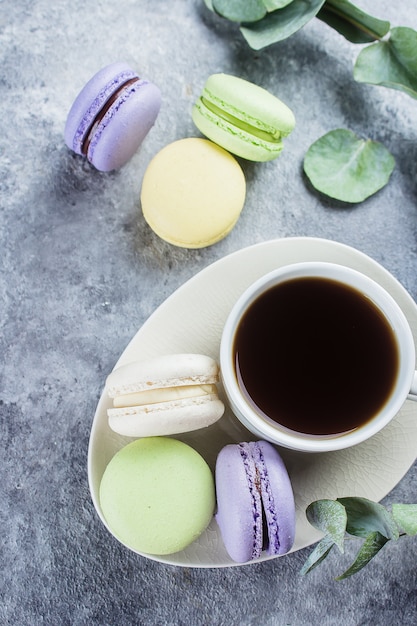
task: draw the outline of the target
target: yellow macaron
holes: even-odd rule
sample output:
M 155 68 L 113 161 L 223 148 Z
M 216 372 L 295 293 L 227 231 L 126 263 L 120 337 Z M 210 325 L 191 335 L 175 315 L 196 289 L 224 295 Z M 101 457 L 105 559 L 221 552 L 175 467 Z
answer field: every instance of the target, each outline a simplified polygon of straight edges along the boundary
M 232 229 L 236 223 L 244 206 L 246 191 L 246 184 L 243 172 L 238 162 L 230 153 L 207 139 L 195 138 L 186 138 L 172 143 L 163 148 L 149 163 L 143 179 L 141 194 L 141 204 L 145 220 L 157 235 L 171 244 L 186 248 L 202 248 L 213 244 L 224 238 Z

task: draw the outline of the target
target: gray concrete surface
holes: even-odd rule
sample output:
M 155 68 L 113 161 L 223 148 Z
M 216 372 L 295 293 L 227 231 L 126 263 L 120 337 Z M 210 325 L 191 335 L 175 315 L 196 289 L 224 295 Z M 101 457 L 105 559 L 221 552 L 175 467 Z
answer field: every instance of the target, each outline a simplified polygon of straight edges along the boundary
M 287 41 L 260 52 L 251 52 L 235 28 L 206 11 L 202 0 L 130 0 L 87 2 L 4 0 L 0 4 L 0 207 L 1 261 L 0 514 L 2 534 L 1 547 L 0 622 L 14 626 L 131 625 L 244 626 L 414 625 L 417 621 L 416 540 L 408 539 L 386 548 L 364 572 L 344 582 L 333 582 L 342 565 L 337 554 L 304 579 L 298 575 L 309 549 L 264 564 L 219 570 L 185 569 L 159 564 L 128 552 L 108 534 L 95 513 L 88 491 L 86 464 L 89 433 L 95 409 L 106 376 L 132 336 L 161 302 L 196 272 L 230 252 L 267 239 L 303 235 L 323 237 L 352 245 L 380 262 L 417 298 L 417 102 L 398 92 L 354 83 L 351 67 L 358 50 L 317 19 Z M 220 71 L 232 73 L 260 84 L 282 98 L 294 110 L 298 123 L 280 160 L 265 164 L 243 164 L 248 183 L 247 203 L 236 227 L 226 239 L 211 248 L 196 251 L 176 249 L 157 239 L 144 223 L 139 206 L 140 181 L 151 157 L 169 141 L 198 134 L 189 115 L 192 104 L 209 74 Z M 101 66 L 118 59 L 126 59 L 162 88 L 163 104 L 158 121 L 138 153 L 119 173 L 101 174 L 66 149 L 62 136 L 67 110 L 81 87 Z M 397 160 L 389 186 L 359 206 L 345 206 L 314 194 L 302 174 L 302 159 L 309 145 L 326 131 L 343 126 L 384 143 Z M 362 1 L 359 5 L 394 24 L 417 28 L 417 5 L 411 0 L 399 3 Z M 385 500 L 417 502 L 417 468 L 415 464 Z

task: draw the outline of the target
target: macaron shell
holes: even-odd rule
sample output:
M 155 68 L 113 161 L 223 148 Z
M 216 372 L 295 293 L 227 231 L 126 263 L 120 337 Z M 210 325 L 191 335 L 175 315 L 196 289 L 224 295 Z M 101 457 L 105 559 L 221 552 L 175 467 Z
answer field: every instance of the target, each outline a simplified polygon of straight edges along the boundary
M 106 382 L 107 393 L 111 397 L 154 389 L 179 386 L 184 386 L 192 384 L 209 384 L 219 382 L 219 364 L 209 356 L 194 353 L 188 354 L 180 353 L 163 355 L 148 359 L 135 361 L 116 368 L 108 376 Z
M 188 138 L 171 143 L 159 152 L 151 161 L 144 175 L 141 194 L 142 209 L 145 220 L 158 236 L 174 245 L 187 248 L 199 248 L 211 245 L 222 239 L 232 230 L 238 219 L 244 204 L 246 192 L 246 182 L 240 165 L 231 155 L 219 146 L 205 139 L 195 138 Z
M 123 62 L 117 62 L 104 67 L 91 78 L 76 98 L 68 114 L 64 134 L 66 145 L 78 154 L 83 154 L 83 143 L 94 124 L 94 120 L 108 101 L 129 79 L 136 78 L 140 79 L 122 91 L 95 129 L 87 155 L 88 160 L 100 171 L 108 171 L 122 167 L 135 153 L 157 118 L 161 104 L 161 92 L 155 85 L 139 78 L 136 72 Z
M 291 109 L 273 94 L 256 84 L 235 76 L 224 74 L 214 74 L 207 79 L 203 91 L 202 96 L 222 108 L 229 113 L 245 122 L 266 132 L 274 133 L 279 132 L 281 136 L 286 136 L 294 129 L 295 119 Z
M 100 503 L 106 523 L 113 534 L 124 544 L 135 551 L 157 555 L 170 554 L 183 549 L 200 535 L 212 520 L 215 503 L 215 496 L 213 476 L 206 462 L 195 450 L 186 444 L 171 438 L 158 437 L 135 440 L 123 448 L 112 458 L 103 475 L 100 487 Z
M 176 401 L 188 398 L 202 396 L 209 394 L 217 394 L 217 388 L 215 384 L 196 384 L 192 385 L 185 385 L 170 387 L 163 387 L 114 397 L 112 405 L 116 408 L 120 408 L 132 406 L 141 406 L 149 404 L 161 403 L 175 400 Z
M 210 426 L 221 418 L 224 412 L 224 403 L 214 394 L 207 394 L 202 396 L 174 401 L 132 407 L 108 409 L 109 426 L 114 431 L 124 436 L 137 437 L 165 436 L 189 432 Z
M 246 468 L 238 444 L 228 444 L 220 451 L 216 461 L 215 478 L 217 501 L 217 512 L 215 517 L 218 524 L 225 547 L 230 556 L 235 562 L 245 563 L 261 555 L 262 548 L 262 516 L 260 495 L 257 489 L 253 488 L 256 472 L 254 464 L 249 454 L 247 457 Z
M 159 89 L 153 84 L 143 80 L 139 80 L 122 92 L 117 100 L 110 108 L 102 121 L 97 127 L 88 149 L 87 158 L 99 171 L 109 171 L 121 168 L 136 152 L 151 128 L 154 124 L 161 106 L 161 95 Z
M 268 532 L 268 553 L 281 555 L 287 553 L 293 545 L 295 534 L 295 507 L 293 491 L 289 476 L 283 460 L 276 449 L 266 441 L 250 442 L 251 452 L 260 477 L 263 504 Z
M 237 77 L 224 74 L 214 74 L 207 79 L 202 94 L 193 107 L 192 114 L 194 123 L 205 136 L 234 154 L 253 161 L 267 161 L 276 158 L 281 152 L 283 148 L 282 138 L 288 135 L 295 127 L 295 119 L 291 109 L 275 96 L 259 86 Z
M 87 82 L 74 101 L 68 114 L 66 122 L 64 134 L 66 145 L 78 154 L 82 154 L 82 142 L 88 129 L 105 102 L 117 91 L 124 82 L 137 75 L 125 62 L 117 62 L 106 66 L 99 71 Z
M 231 124 L 217 117 L 207 110 L 204 110 L 198 103 L 193 108 L 192 115 L 193 121 L 202 134 L 226 150 L 235 155 L 250 161 L 259 162 L 265 162 L 270 161 L 278 157 L 281 153 L 284 147 L 282 141 L 276 142 L 269 142 L 256 138 L 251 134 L 240 129 L 238 130 Z

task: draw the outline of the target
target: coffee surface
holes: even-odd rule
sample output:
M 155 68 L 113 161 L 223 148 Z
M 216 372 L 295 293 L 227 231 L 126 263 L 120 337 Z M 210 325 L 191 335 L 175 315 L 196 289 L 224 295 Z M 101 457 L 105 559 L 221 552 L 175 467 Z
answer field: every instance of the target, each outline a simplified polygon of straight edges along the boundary
M 395 384 L 399 360 L 397 343 L 391 327 L 374 303 L 355 289 L 333 280 L 307 277 L 289 280 L 268 290 L 252 303 L 241 320 L 234 342 L 234 351 L 237 380 L 244 395 L 256 409 L 284 427 L 302 433 L 317 435 L 343 433 L 355 429 L 370 420 L 386 402 Z

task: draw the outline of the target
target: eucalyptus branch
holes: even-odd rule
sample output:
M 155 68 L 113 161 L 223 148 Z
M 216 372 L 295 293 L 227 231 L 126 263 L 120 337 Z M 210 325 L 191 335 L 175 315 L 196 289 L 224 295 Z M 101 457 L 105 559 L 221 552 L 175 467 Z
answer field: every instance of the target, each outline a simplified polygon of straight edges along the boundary
M 316 546 L 301 569 L 301 574 L 305 575 L 324 561 L 335 544 L 343 555 L 345 540 L 354 537 L 364 539 L 353 563 L 336 580 L 340 581 L 358 572 L 368 564 L 389 541 L 396 541 L 401 537 L 417 535 L 417 504 L 393 504 L 391 512 L 382 505 L 362 497 L 352 497 L 333 500 L 318 500 L 309 505 L 306 511 L 307 518 L 314 527 L 324 533 L 324 537 Z
M 249 3 L 245 0 L 204 0 L 207 7 L 212 11 L 236 24 L 249 46 L 256 51 L 277 43 L 293 35 L 315 17 L 334 29 L 353 44 L 372 44 L 361 50 L 354 67 L 354 79 L 360 82 L 387 87 L 401 91 L 412 97 L 417 99 L 417 32 L 407 27 L 398 27 L 392 28 L 389 22 L 372 16 L 362 11 L 348 0 L 282 0 L 253 0 Z

